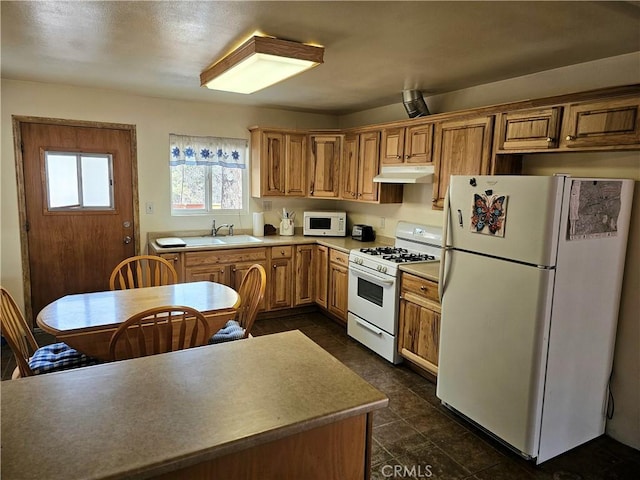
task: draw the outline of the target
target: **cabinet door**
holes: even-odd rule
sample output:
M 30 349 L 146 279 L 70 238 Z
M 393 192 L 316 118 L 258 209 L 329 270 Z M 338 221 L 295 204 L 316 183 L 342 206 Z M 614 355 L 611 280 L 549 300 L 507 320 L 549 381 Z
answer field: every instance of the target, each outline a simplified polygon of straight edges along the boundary
M 271 251 L 271 258 L 268 287 L 269 293 L 269 309 L 272 310 L 282 308 L 291 308 L 293 295 L 293 246 L 272 247 Z
M 311 136 L 311 169 L 309 189 L 309 196 L 323 198 L 337 198 L 339 195 L 340 183 L 340 177 L 339 173 L 341 153 L 341 136 L 337 135 L 332 135 L 328 136 Z
M 407 127 L 405 137 L 404 162 L 407 164 L 428 164 L 432 163 L 433 123 Z
M 346 135 L 344 142 L 344 151 L 342 159 L 342 168 L 341 166 L 342 179 L 341 198 L 348 200 L 354 200 L 357 198 L 358 182 L 358 169 L 359 147 L 359 135 Z
M 348 269 L 344 266 L 333 263 L 331 263 L 329 269 L 329 301 L 328 310 L 341 319 L 346 321 L 348 308 Z
M 435 175 L 433 189 L 433 199 L 434 207 L 441 209 L 444 203 L 444 199 L 451 175 L 481 175 L 490 173 L 491 148 L 494 116 L 482 116 L 484 117 L 445 121 L 436 125 L 434 154 L 435 162 Z
M 624 147 L 640 145 L 640 99 L 636 97 L 594 102 L 588 102 L 569 105 L 563 124 L 563 136 L 561 140 L 561 146 L 566 148 L 589 147 Z
M 233 288 L 238 291 L 245 275 L 251 266 L 257 263 L 261 265 L 267 270 L 266 262 L 258 262 L 250 261 L 252 262 L 237 263 L 231 266 L 230 267 L 230 273 L 231 279 L 230 283 Z M 267 306 L 267 292 L 265 289 L 265 293 L 259 305 L 259 311 L 266 310 Z M 246 299 L 241 299 L 242 302 L 246 301 Z
M 558 144 L 559 129 L 560 107 L 543 108 L 504 113 L 500 116 L 499 129 L 498 149 L 509 150 L 544 150 L 552 148 L 557 148 Z
M 374 202 L 378 200 L 379 184 L 374 182 L 373 179 L 379 172 L 379 132 L 360 133 L 359 152 L 358 183 L 358 192 L 357 199 L 363 201 L 369 201 Z
M 178 253 L 166 253 L 162 254 L 156 253 L 155 254 L 163 258 L 171 263 L 175 269 L 178 275 L 178 283 L 182 283 L 184 280 L 183 264 L 182 259 L 182 254 Z
M 285 159 L 285 195 L 302 197 L 306 196 L 306 149 L 307 145 L 306 140 L 306 135 L 300 134 L 287 134 L 285 137 L 285 148 L 286 152 Z
M 260 169 L 262 188 L 262 196 L 281 196 L 285 194 L 285 140 L 283 134 L 272 132 L 264 132 L 262 136 L 262 155 Z
M 382 132 L 380 162 L 384 165 L 393 165 L 402 164 L 404 161 L 404 155 L 405 127 L 396 127 L 394 128 L 385 128 Z
M 214 266 L 185 268 L 185 282 L 209 281 L 223 284 L 234 288 L 233 279 L 231 278 L 229 265 L 218 265 Z
M 317 304 L 325 308 L 328 308 L 328 270 L 329 258 L 328 247 L 320 245 L 316 246 L 315 269 L 315 300 Z
M 400 304 L 398 344 L 398 350 L 401 355 L 432 373 L 437 374 L 440 321 L 440 314 L 439 309 L 435 304 L 433 309 L 409 301 L 402 297 Z
M 299 245 L 296 247 L 295 262 L 295 277 L 294 306 L 303 305 L 313 303 L 315 299 L 314 290 L 314 267 L 315 245 Z

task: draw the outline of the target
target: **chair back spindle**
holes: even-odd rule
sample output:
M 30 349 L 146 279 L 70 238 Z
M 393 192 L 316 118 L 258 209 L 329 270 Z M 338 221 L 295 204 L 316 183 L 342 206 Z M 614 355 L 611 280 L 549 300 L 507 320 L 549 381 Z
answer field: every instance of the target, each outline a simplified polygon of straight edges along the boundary
M 171 263 L 167 260 L 161 257 L 153 255 L 141 255 L 128 258 L 124 260 L 114 268 L 111 274 L 109 282 L 110 290 L 137 288 L 173 284 L 177 283 L 177 272 Z
M 199 346 L 206 345 L 210 335 L 208 323 L 203 314 L 197 310 L 187 306 L 161 306 L 144 311 L 134 315 L 121 324 L 111 337 L 109 348 L 111 360 L 116 360 L 140 357 Z

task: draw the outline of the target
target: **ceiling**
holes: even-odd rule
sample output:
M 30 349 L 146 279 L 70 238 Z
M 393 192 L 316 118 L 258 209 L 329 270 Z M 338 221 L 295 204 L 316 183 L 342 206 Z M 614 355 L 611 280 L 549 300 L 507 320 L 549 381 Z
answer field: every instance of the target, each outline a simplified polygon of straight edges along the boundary
M 337 115 L 400 102 L 402 89 L 419 89 L 427 96 L 640 50 L 640 2 L 509 2 L 439 2 L 435 1 L 401 2 L 392 1 L 358 2 L 186 1 L 174 2 L 74 1 L 1 1 L 1 78 L 100 87 L 156 97 L 271 107 Z M 280 38 L 323 45 L 325 64 L 257 93 L 246 95 L 212 91 L 200 86 L 199 74 L 255 30 Z

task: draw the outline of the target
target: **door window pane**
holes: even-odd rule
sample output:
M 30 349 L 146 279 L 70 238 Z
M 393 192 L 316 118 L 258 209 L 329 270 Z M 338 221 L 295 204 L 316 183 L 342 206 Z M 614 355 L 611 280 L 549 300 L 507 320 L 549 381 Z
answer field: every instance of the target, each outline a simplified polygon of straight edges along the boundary
M 54 154 L 47 153 L 46 160 L 46 167 L 48 198 L 48 202 L 49 208 L 75 207 L 79 206 L 79 185 L 77 173 L 76 155 Z
M 110 168 L 110 158 L 107 156 L 83 156 L 81 157 L 82 173 L 82 179 L 83 205 L 86 207 L 111 207 Z
M 45 169 L 48 203 L 49 210 L 94 210 L 113 209 L 112 158 L 110 154 L 97 154 L 54 152 L 45 152 Z

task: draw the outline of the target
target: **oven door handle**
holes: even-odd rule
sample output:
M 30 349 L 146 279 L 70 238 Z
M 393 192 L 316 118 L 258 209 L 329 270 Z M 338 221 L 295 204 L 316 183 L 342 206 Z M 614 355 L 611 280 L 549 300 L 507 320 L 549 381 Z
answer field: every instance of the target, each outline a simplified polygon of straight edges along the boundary
M 395 279 L 393 280 L 385 279 L 373 274 L 362 270 L 351 265 L 350 267 L 356 275 L 365 278 L 382 286 L 390 286 L 395 283 Z
M 383 331 L 357 318 L 355 318 L 355 322 L 362 327 L 366 329 L 379 336 L 383 334 Z

